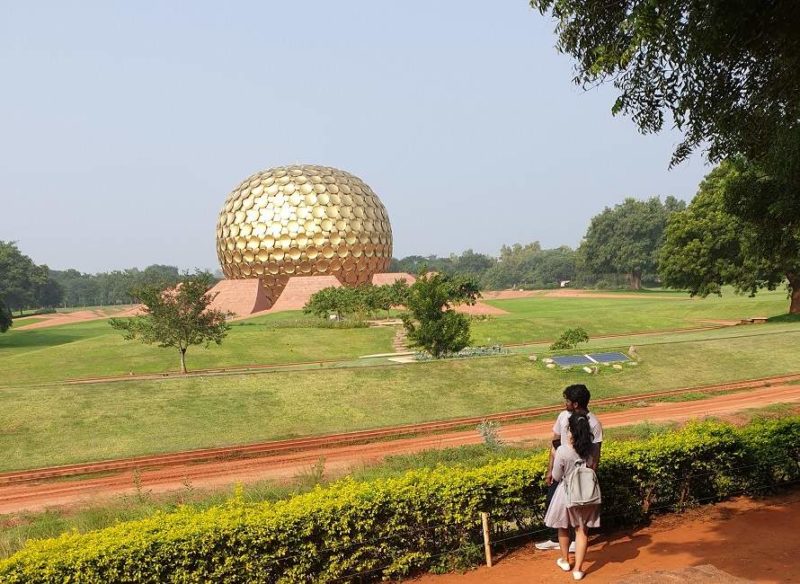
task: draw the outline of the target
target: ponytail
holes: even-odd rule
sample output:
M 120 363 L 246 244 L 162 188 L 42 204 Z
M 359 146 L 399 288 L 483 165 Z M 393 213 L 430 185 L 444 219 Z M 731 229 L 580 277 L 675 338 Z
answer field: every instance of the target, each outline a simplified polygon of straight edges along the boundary
M 591 431 L 587 415 L 582 413 L 573 413 L 569 419 L 569 429 L 572 436 L 572 444 L 574 449 L 581 458 L 585 459 L 592 454 L 593 448 L 593 435 Z

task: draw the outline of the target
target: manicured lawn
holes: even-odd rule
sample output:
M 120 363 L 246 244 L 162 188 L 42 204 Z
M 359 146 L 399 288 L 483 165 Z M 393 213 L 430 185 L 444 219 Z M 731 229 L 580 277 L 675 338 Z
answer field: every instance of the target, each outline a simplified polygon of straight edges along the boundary
M 173 371 L 177 370 L 178 356 L 176 351 L 124 340 L 119 332 L 112 330 L 106 320 L 22 331 L 11 330 L 0 337 L 0 386 L 62 380 L 75 378 Z M 298 318 L 299 313 L 281 313 L 268 317 L 234 322 L 227 338 L 218 346 L 190 348 L 186 356 L 189 369 L 228 367 L 237 365 L 279 363 L 334 359 L 349 359 L 363 355 L 390 351 L 394 330 L 388 328 L 333 329 L 305 328 L 280 328 L 270 325 Z
M 723 297 L 691 298 L 685 294 L 673 294 L 663 297 L 642 294 L 636 298 L 559 298 L 535 297 L 507 300 L 494 300 L 487 303 L 510 312 L 483 322 L 475 322 L 472 329 L 474 344 L 516 343 L 555 338 L 565 329 L 579 326 L 584 328 L 590 336 L 636 331 L 709 326 L 709 320 L 736 320 L 757 316 L 773 317 L 785 314 L 789 308 L 785 290 L 759 293 L 755 298 L 735 295 L 729 290 L 725 290 Z
M 588 382 L 597 398 L 800 371 L 800 327 L 784 329 L 789 325 L 753 325 L 751 336 L 742 336 L 747 330 L 729 329 L 737 337 L 720 338 L 720 332 L 696 333 L 696 340 L 639 345 L 642 364 L 617 372 L 605 367 L 600 375 L 591 377 L 580 371 L 547 370 L 540 364 L 531 364 L 525 355 L 435 362 L 400 366 L 265 373 L 216 377 L 199 377 L 72 386 L 7 387 L 0 389 L 0 470 L 33 467 L 303 435 L 360 429 L 503 411 L 559 402 L 561 387 L 579 381 Z M 368 329 L 332 332 L 362 332 Z
M 785 313 L 787 302 L 784 291 L 764 292 L 753 298 L 739 297 L 727 291 L 723 298 L 691 299 L 683 294 L 641 294 L 636 298 L 554 298 L 540 297 L 490 302 L 510 312 L 483 322 L 473 322 L 473 344 L 515 343 L 554 338 L 568 327 L 583 326 L 590 336 L 634 331 L 705 326 L 707 320 L 780 315 Z M 23 331 L 13 329 L 0 336 L 0 387 L 78 378 L 176 371 L 178 360 L 175 351 L 126 341 L 103 320 Z M 351 359 L 362 355 L 389 352 L 394 331 L 389 328 L 352 329 L 329 329 L 307 328 L 308 318 L 300 312 L 285 312 L 235 322 L 229 336 L 221 346 L 192 347 L 187 356 L 189 369 L 199 369 L 254 364 L 285 363 L 334 359 Z

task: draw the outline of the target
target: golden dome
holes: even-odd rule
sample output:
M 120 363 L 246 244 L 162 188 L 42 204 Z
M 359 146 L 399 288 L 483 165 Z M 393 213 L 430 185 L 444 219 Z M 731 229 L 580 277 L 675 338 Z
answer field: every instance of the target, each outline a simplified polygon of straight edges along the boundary
M 387 212 L 377 195 L 360 179 L 348 173 L 334 168 L 312 165 L 295 165 L 274 168 L 249 176 L 229 194 L 220 213 L 217 228 L 217 253 L 224 275 L 230 279 L 259 278 L 264 286 L 270 304 L 274 303 L 291 276 L 334 275 L 342 284 L 354 286 L 371 281 L 373 274 L 387 271 L 392 255 L 392 234 Z

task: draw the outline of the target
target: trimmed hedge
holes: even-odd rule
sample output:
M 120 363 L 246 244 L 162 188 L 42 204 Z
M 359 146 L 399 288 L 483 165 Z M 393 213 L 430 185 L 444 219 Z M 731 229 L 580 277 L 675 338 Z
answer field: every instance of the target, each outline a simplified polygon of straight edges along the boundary
M 474 560 L 469 554 L 480 550 L 480 511 L 488 511 L 497 526 L 525 531 L 541 527 L 545 493 L 546 452 L 528 459 L 506 461 L 475 469 L 445 468 L 412 471 L 400 478 L 367 482 L 344 481 L 277 503 L 244 504 L 240 497 L 223 506 L 201 511 L 187 508 L 85 534 L 70 533 L 54 539 L 29 542 L 22 550 L 0 563 L 0 580 L 10 583 L 55 582 L 229 582 L 300 583 L 369 580 L 402 576 L 417 570 L 447 568 L 453 559 Z M 800 416 L 780 420 L 755 422 L 743 428 L 710 422 L 691 424 L 682 430 L 640 442 L 605 445 L 599 474 L 604 496 L 603 520 L 605 526 L 632 525 L 652 512 L 723 499 L 737 493 L 761 493 L 770 488 L 797 481 L 800 476 Z

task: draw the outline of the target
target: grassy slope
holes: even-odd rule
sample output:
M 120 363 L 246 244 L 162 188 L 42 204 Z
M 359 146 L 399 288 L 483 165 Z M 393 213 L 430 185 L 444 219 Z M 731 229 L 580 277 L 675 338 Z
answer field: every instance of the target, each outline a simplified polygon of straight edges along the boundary
M 59 386 L 0 389 L 0 470 L 40 466 L 318 433 L 341 431 L 485 413 L 556 403 L 563 385 L 588 378 L 580 371 L 551 371 L 530 363 L 523 354 L 506 357 L 437 362 L 393 367 L 287 372 L 100 384 L 84 386 Z M 800 371 L 800 327 L 771 335 L 761 334 L 773 325 L 747 328 L 755 335 L 724 338 L 715 330 L 704 340 L 639 346 L 643 364 L 618 372 L 603 368 L 603 374 L 589 379 L 595 398 Z M 730 334 L 743 334 L 740 329 L 730 329 Z
M 82 377 L 124 375 L 131 371 L 138 373 L 176 371 L 179 358 L 176 351 L 124 340 L 119 332 L 112 330 L 105 320 L 24 331 L 11 330 L 0 337 L 0 368 L 3 372 L 0 385 L 59 380 Z M 289 328 L 275 328 L 268 325 L 297 318 L 297 313 L 285 313 L 232 323 L 232 330 L 220 346 L 191 347 L 186 355 L 189 369 L 210 368 L 259 363 L 277 363 L 332 359 L 345 359 L 367 354 L 391 351 L 392 329 L 384 328 L 345 329 Z
M 785 291 L 763 292 L 753 298 L 735 295 L 726 289 L 724 296 L 701 299 L 680 295 L 654 298 L 646 294 L 636 298 L 554 298 L 542 297 L 489 301 L 489 303 L 510 313 L 484 322 L 476 322 L 472 328 L 475 344 L 514 343 L 556 338 L 564 329 L 579 326 L 585 328 L 590 336 L 635 331 L 708 326 L 707 319 L 735 320 L 756 316 L 771 317 L 787 313 L 788 303 Z

